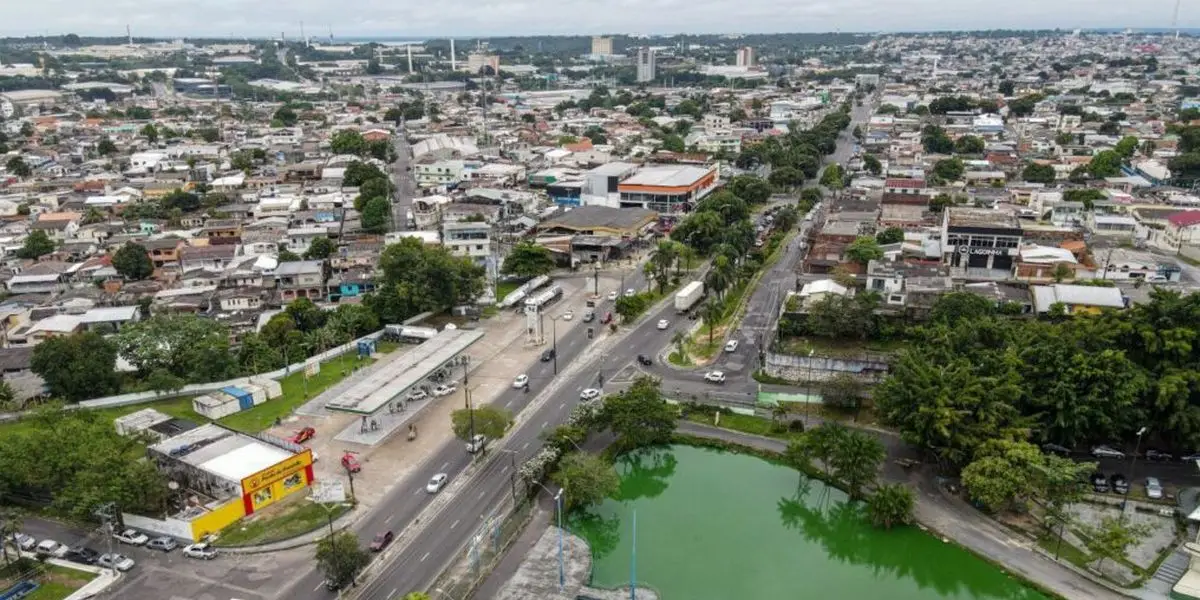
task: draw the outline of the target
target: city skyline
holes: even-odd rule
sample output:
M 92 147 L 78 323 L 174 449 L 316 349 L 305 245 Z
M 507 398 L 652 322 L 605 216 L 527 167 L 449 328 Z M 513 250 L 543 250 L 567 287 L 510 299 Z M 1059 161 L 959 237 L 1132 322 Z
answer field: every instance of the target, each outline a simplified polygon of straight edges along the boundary
M 359 37 L 472 37 L 613 34 L 675 35 L 679 34 L 860 32 L 887 33 L 1009 29 L 1170 29 L 1175 0 L 1163 0 L 1137 5 L 1113 0 L 1069 0 L 1051 5 L 1033 0 L 1014 0 L 999 14 L 977 0 L 950 3 L 939 0 L 901 0 L 883 5 L 857 0 L 836 3 L 816 1 L 781 6 L 756 0 L 739 3 L 737 12 L 720 2 L 685 3 L 680 0 L 656 0 L 638 3 L 622 0 L 615 3 L 558 2 L 531 0 L 489 5 L 471 0 L 455 0 L 433 4 L 392 4 L 371 0 L 357 2 L 360 16 L 348 18 L 346 5 L 300 0 L 284 10 L 241 0 L 215 0 L 202 4 L 138 3 L 122 0 L 100 6 L 83 0 L 51 0 L 9 6 L 0 36 L 79 34 L 89 36 L 123 36 L 128 24 L 136 37 L 278 37 L 281 32 L 299 38 L 302 21 L 309 36 L 345 39 Z M 1184 29 L 1200 26 L 1200 10 L 1181 3 L 1177 26 Z

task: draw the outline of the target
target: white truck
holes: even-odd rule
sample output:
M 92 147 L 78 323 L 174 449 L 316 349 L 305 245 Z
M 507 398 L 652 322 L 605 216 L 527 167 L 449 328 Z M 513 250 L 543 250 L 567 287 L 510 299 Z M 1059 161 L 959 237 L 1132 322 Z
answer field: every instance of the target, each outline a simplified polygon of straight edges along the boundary
M 677 313 L 682 314 L 687 312 L 693 308 L 704 295 L 704 284 L 700 281 L 692 281 L 685 286 L 676 293 L 674 302 Z

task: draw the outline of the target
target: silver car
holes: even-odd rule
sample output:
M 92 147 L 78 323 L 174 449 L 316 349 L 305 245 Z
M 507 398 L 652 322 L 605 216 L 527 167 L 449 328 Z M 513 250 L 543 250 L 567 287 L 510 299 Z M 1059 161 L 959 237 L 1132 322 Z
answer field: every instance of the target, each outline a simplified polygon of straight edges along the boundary
M 119 571 L 124 572 L 129 570 L 135 566 L 135 561 L 129 557 L 115 553 L 101 555 L 97 561 L 98 566 L 106 568 L 114 568 Z
M 1146 494 L 1148 498 L 1155 499 L 1159 499 L 1163 498 L 1163 489 L 1159 480 L 1154 477 L 1148 477 L 1145 484 Z

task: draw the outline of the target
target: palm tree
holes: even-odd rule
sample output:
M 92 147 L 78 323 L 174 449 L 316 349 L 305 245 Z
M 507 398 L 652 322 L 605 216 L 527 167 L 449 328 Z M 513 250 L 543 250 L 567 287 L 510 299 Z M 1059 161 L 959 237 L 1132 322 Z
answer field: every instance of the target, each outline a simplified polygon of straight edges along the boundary
M 672 343 L 676 346 L 680 362 L 684 362 L 685 357 L 684 344 L 686 339 L 684 335 L 681 331 L 676 331 L 672 338 Z
M 725 291 L 733 281 L 733 265 L 726 256 L 718 256 L 713 260 L 713 264 L 707 276 L 706 281 L 707 286 L 717 294 L 718 298 L 723 298 Z
M 888 529 L 894 526 L 909 524 L 913 520 L 914 498 L 912 491 L 901 484 L 885 484 L 878 487 L 873 495 L 867 502 L 867 513 L 872 523 L 877 527 Z
M 647 264 L 648 266 L 652 265 L 654 276 L 658 283 L 660 288 L 660 293 L 664 292 L 670 270 L 678 255 L 677 243 L 669 240 L 661 240 L 650 254 L 650 259 Z
M 708 329 L 708 344 L 711 346 L 713 342 L 714 329 L 720 321 L 723 315 L 723 307 L 717 303 L 710 300 L 701 307 L 700 314 L 703 323 Z
M 690 271 L 692 268 L 692 263 L 698 256 L 696 249 L 691 246 L 684 244 L 679 244 L 679 256 L 676 261 L 677 271 L 678 274 L 681 263 L 684 270 Z
M 12 508 L 5 508 L 0 513 L 0 553 L 3 553 L 3 558 L 6 565 L 10 563 L 8 548 L 3 542 L 7 539 L 12 538 L 13 545 L 14 549 L 20 547 L 16 540 L 16 535 L 21 529 L 23 518 L 22 513 L 16 509 Z M 19 551 L 17 555 L 19 558 Z

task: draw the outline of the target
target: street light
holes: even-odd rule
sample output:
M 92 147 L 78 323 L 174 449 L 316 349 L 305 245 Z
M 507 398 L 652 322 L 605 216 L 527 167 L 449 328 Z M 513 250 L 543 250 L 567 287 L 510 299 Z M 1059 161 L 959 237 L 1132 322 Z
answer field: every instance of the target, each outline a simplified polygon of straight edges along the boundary
M 1121 507 L 1122 513 L 1122 519 L 1124 518 L 1129 494 L 1132 488 L 1135 477 L 1134 471 L 1136 467 L 1136 461 L 1138 453 L 1140 450 L 1140 442 L 1147 429 L 1144 425 L 1137 431 L 1137 440 L 1131 460 L 1130 479 L 1125 493 L 1123 498 Z
M 563 550 L 562 505 L 563 501 L 563 489 L 561 489 L 553 496 L 556 506 L 558 529 L 558 551 L 559 573 L 559 586 L 561 592 L 565 585 L 564 557 Z M 549 494 L 552 491 L 540 482 L 534 482 Z
M 807 378 L 808 388 L 805 401 L 805 430 L 807 431 L 810 426 L 810 420 L 809 415 L 813 384 L 812 375 L 812 361 L 815 351 L 815 349 L 810 348 L 808 353 L 807 374 Z
M 552 323 L 552 351 L 553 369 L 554 375 L 557 375 L 557 343 L 556 324 L 559 317 L 551 317 Z

